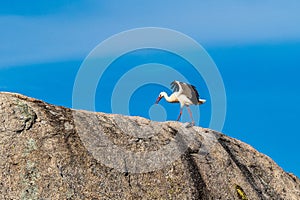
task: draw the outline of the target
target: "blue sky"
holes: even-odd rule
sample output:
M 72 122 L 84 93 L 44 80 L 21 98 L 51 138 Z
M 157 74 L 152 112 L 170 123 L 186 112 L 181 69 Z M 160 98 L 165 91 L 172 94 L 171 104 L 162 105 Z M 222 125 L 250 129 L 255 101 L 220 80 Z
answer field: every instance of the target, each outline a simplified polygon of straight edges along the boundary
M 68 107 L 72 107 L 72 91 L 76 74 L 86 56 L 102 41 L 115 34 L 133 28 L 153 26 L 173 29 L 181 32 L 193 38 L 205 48 L 216 64 L 222 76 L 226 90 L 227 100 L 227 115 L 223 132 L 232 137 L 237 138 L 253 146 L 273 159 L 286 170 L 300 176 L 298 139 L 300 139 L 298 128 L 300 110 L 299 99 L 300 47 L 300 16 L 298 12 L 300 5 L 299 1 L 253 1 L 249 2 L 232 0 L 224 2 L 220 1 L 190 1 L 186 2 L 178 1 L 149 1 L 145 2 L 130 0 L 125 3 L 118 1 L 75 0 L 47 1 L 22 0 L 1 1 L 0 12 L 0 23 L 1 27 L 0 38 L 0 90 L 16 92 L 41 99 L 47 102 Z M 176 64 L 186 65 L 183 61 L 165 52 L 149 50 L 134 52 L 119 59 L 115 64 L 122 66 L 126 63 L 128 68 L 138 63 L 145 63 L 153 61 L 170 65 L 176 68 Z M 147 116 L 151 102 L 155 100 L 158 91 L 162 89 L 168 90 L 157 85 L 148 85 L 137 90 L 132 97 L 133 101 L 130 105 L 131 115 Z M 98 111 L 110 112 L 108 96 L 111 92 L 111 86 L 104 87 L 104 95 L 97 93 L 96 98 Z M 208 126 L 210 113 L 210 103 L 205 106 L 201 107 L 202 126 Z M 166 109 L 168 120 L 174 119 L 178 112 L 178 107 L 161 102 Z M 195 84 L 203 97 L 208 98 L 209 94 L 201 79 L 195 79 Z M 120 75 L 122 71 L 112 70 L 106 79 Z M 142 103 L 144 92 L 152 91 L 146 103 Z

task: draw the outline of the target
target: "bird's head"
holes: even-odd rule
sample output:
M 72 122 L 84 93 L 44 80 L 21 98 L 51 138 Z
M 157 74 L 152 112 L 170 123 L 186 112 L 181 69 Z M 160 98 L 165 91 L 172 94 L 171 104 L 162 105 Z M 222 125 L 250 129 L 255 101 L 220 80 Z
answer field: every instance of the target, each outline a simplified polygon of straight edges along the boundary
M 160 100 L 164 97 L 164 92 L 161 92 L 156 100 L 156 102 L 154 103 L 158 104 Z

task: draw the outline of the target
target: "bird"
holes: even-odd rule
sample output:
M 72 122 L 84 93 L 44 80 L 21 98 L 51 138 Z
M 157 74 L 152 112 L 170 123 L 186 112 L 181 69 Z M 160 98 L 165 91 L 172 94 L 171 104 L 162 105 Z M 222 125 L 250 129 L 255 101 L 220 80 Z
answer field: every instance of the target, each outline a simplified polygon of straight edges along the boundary
M 164 97 L 165 98 L 167 102 L 174 103 L 180 103 L 180 112 L 177 121 L 179 121 L 181 117 L 182 113 L 183 107 L 186 106 L 192 121 L 190 126 L 194 126 L 194 121 L 191 110 L 190 110 L 189 106 L 192 105 L 200 105 L 205 103 L 206 101 L 205 99 L 201 99 L 200 100 L 198 90 L 197 92 L 196 87 L 190 84 L 175 80 L 169 85 L 171 85 L 171 89 L 173 89 L 173 93 L 169 96 L 166 92 L 160 92 L 160 93 L 155 103 L 158 104 L 160 100 Z

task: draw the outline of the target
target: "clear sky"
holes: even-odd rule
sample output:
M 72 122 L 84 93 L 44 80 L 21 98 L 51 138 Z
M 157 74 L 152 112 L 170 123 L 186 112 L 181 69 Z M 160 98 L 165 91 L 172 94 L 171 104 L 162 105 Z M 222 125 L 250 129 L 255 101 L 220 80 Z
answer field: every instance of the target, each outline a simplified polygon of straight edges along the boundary
M 274 160 L 287 171 L 300 176 L 300 156 L 299 145 L 300 133 L 298 128 L 300 109 L 300 81 L 298 77 L 300 72 L 300 2 L 295 0 L 287 1 L 272 0 L 262 1 L 195 1 L 140 1 L 136 0 L 124 1 L 72 0 L 49 1 L 41 0 L 12 0 L 0 2 L 0 90 L 20 93 L 40 99 L 53 104 L 72 107 L 72 94 L 74 81 L 79 68 L 86 56 L 101 42 L 113 35 L 133 28 L 148 27 L 160 27 L 173 29 L 188 35 L 204 47 L 216 64 L 224 81 L 227 98 L 227 114 L 223 133 L 239 139 L 251 145 Z M 104 90 L 96 95 L 96 111 L 111 112 L 109 99 L 113 88 L 109 83 L 115 83 L 123 73 L 118 66 L 126 65 L 128 70 L 134 65 L 155 62 L 175 67 L 188 64 L 167 52 L 163 52 L 149 49 L 133 52 L 118 59 L 107 73 L 103 80 L 99 82 L 99 88 L 103 86 Z M 145 85 L 137 90 L 132 96 L 132 101 L 129 107 L 131 114 L 147 117 L 149 108 L 161 89 L 168 90 L 157 85 Z M 202 80 L 192 78 L 190 82 L 196 85 L 202 97 L 208 99 L 208 103 L 201 108 L 201 126 L 208 127 L 210 112 L 209 93 Z M 178 106 L 166 104 L 163 100 L 160 104 L 166 108 L 168 120 L 174 120 L 178 113 Z M 173 82 L 173 78 L 163 74 L 160 76 Z M 191 72 L 181 72 L 193 76 Z M 145 92 L 149 93 L 145 101 Z

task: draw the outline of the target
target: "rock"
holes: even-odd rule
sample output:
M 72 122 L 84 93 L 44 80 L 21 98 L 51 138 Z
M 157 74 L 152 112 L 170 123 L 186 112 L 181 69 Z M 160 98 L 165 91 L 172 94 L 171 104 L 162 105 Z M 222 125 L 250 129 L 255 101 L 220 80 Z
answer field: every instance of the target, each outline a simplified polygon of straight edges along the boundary
M 0 93 L 0 182 L 0 199 L 151 199 L 284 199 L 295 200 L 300 198 L 300 181 L 295 175 L 284 172 L 276 163 L 247 144 L 212 130 L 198 127 L 187 128 L 180 122 L 154 122 L 143 118 L 101 113 L 73 110 L 48 104 L 41 101 L 17 94 L 7 93 Z

